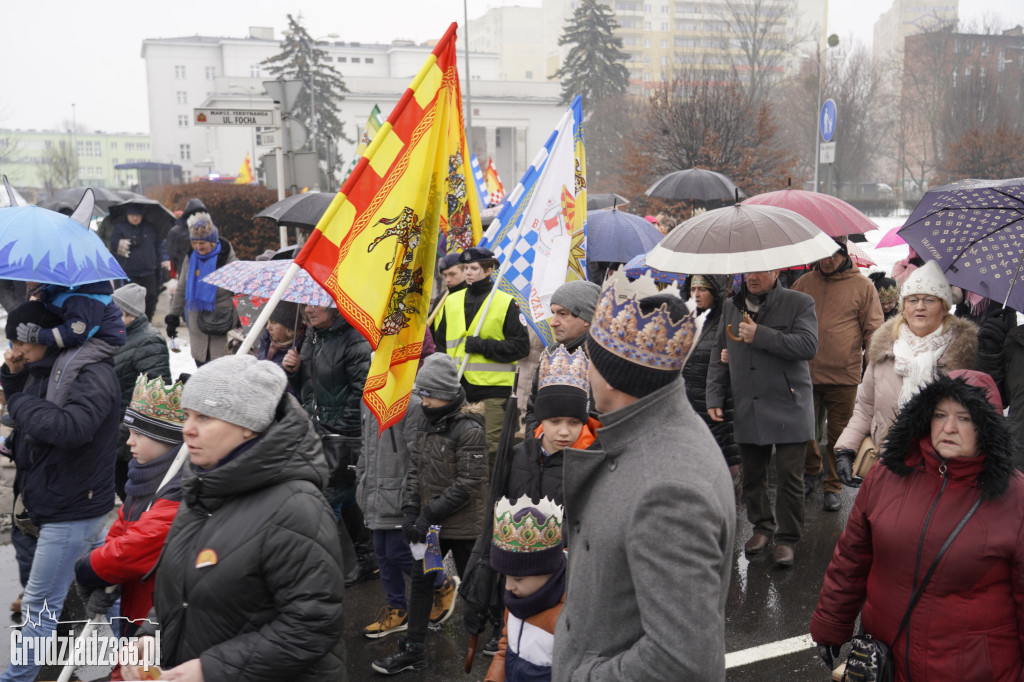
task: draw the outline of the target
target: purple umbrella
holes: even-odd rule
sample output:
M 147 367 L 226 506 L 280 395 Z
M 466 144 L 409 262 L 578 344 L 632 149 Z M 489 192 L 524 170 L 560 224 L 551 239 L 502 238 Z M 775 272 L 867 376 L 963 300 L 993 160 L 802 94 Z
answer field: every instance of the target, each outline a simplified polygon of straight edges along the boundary
M 1022 268 L 1024 261 L 1024 178 L 1004 180 L 965 180 L 927 191 L 898 234 L 924 259 L 937 261 L 951 284 L 1004 304 L 1017 310 L 1024 310 L 1024 286 Z

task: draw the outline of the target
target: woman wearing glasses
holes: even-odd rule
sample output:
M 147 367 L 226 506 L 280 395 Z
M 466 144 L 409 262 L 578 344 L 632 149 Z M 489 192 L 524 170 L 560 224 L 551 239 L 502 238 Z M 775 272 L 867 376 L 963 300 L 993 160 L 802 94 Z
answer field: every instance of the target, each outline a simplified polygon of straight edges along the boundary
M 899 314 L 889 320 L 873 334 L 868 352 L 868 364 L 858 391 L 856 404 L 852 418 L 836 443 L 837 473 L 846 485 L 858 488 L 860 481 L 850 476 L 850 468 L 855 454 L 866 436 L 871 436 L 875 444 L 880 447 L 898 411 L 925 385 L 939 375 L 958 369 L 971 369 L 974 365 L 978 342 L 976 324 L 950 315 L 951 287 L 936 262 L 930 261 L 910 275 L 902 286 Z

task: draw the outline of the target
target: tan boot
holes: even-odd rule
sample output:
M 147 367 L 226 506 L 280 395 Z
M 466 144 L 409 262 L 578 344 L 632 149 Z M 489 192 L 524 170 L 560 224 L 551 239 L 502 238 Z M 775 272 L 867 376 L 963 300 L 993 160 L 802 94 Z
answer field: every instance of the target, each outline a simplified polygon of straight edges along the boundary
M 453 614 L 455 607 L 455 599 L 460 580 L 457 576 L 453 576 L 447 578 L 440 588 L 434 590 L 434 603 L 430 615 L 430 623 L 433 625 L 439 625 L 447 620 Z
M 406 611 L 384 605 L 378 612 L 376 621 L 363 629 L 363 634 L 368 638 L 374 639 L 384 637 L 393 633 L 404 631 L 408 628 L 408 619 Z

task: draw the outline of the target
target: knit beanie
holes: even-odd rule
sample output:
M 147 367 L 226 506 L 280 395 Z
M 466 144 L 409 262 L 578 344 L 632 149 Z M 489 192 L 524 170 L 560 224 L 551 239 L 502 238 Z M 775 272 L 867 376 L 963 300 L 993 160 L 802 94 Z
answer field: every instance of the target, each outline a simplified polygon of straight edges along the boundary
M 546 497 L 535 503 L 526 495 L 514 501 L 504 497 L 495 504 L 492 543 L 490 555 L 491 567 L 497 572 L 515 577 L 554 574 L 564 565 L 565 558 L 563 550 L 562 523 L 563 512 L 561 507 Z
M 953 299 L 952 291 L 949 283 L 937 262 L 929 261 L 912 273 L 903 284 L 900 293 L 902 299 L 914 295 L 939 297 L 948 307 Z
M 209 213 L 203 212 L 197 212 L 189 217 L 187 223 L 191 241 L 207 241 L 217 244 L 219 237 L 219 233 Z
M 589 323 L 592 319 L 601 290 L 597 284 L 583 280 L 574 280 L 565 283 L 557 289 L 552 295 L 550 303 L 564 307 L 577 317 Z
M 130 283 L 119 288 L 113 292 L 113 301 L 120 307 L 122 311 L 134 317 L 141 317 L 145 315 L 145 303 L 146 291 L 144 287 L 136 283 Z
M 631 306 L 631 310 L 614 314 L 615 307 L 608 306 L 610 315 L 599 313 L 586 343 L 590 361 L 601 376 L 615 389 L 634 397 L 641 398 L 660 389 L 680 377 L 680 371 L 697 335 L 693 317 L 685 303 L 677 295 L 660 294 L 643 298 L 638 301 L 630 299 L 623 305 Z M 608 288 L 598 307 L 603 307 L 609 299 L 615 300 L 614 288 Z M 641 316 L 636 315 L 637 305 Z M 660 309 L 660 314 L 651 315 Z
M 541 355 L 538 373 L 538 392 L 534 404 L 534 416 L 538 421 L 558 417 L 568 417 L 586 423 L 588 419 L 589 388 L 588 371 L 590 362 L 581 348 L 571 354 L 563 346 L 559 345 L 552 351 L 545 350 Z
M 49 329 L 59 326 L 62 322 L 61 317 L 47 308 L 41 301 L 33 300 L 24 303 L 8 313 L 5 329 L 6 336 L 9 341 L 17 339 L 17 329 L 19 324 L 26 323 L 38 324 L 41 328 Z
M 287 378 L 281 367 L 271 361 L 261 361 L 250 355 L 228 355 L 203 365 L 192 374 L 183 391 L 181 401 L 182 407 L 261 433 L 271 425 L 278 405 L 287 385 Z
M 181 405 L 182 390 L 183 386 L 180 381 L 170 386 L 165 386 L 160 376 L 150 381 L 143 373 L 137 377 L 130 404 L 126 410 L 123 419 L 124 424 L 154 440 L 168 444 L 176 444 L 182 441 L 182 430 L 185 419 L 185 414 Z
M 299 308 L 297 303 L 281 300 L 270 315 L 270 320 L 289 328 L 295 328 Z M 302 318 L 298 318 L 300 325 Z
M 453 400 L 459 395 L 460 383 L 458 376 L 458 367 L 453 359 L 445 353 L 436 352 L 423 360 L 422 366 L 417 373 L 414 384 L 414 391 L 422 397 L 435 398 L 448 401 Z

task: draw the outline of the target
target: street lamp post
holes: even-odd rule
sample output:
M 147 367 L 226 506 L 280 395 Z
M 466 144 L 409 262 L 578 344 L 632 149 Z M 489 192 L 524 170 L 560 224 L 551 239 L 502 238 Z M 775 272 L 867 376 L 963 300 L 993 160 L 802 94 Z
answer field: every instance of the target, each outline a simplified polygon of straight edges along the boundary
M 815 120 L 813 140 L 814 140 L 813 150 L 814 168 L 814 181 L 813 192 L 819 192 L 819 168 L 820 164 L 819 151 L 819 125 L 822 103 L 821 99 L 822 95 L 822 68 L 820 44 L 816 48 L 817 53 L 815 62 L 817 66 L 817 104 L 815 112 Z M 839 44 L 839 40 L 838 35 L 834 34 L 827 37 L 827 48 L 833 48 Z M 828 54 L 826 50 L 825 58 L 827 63 Z

